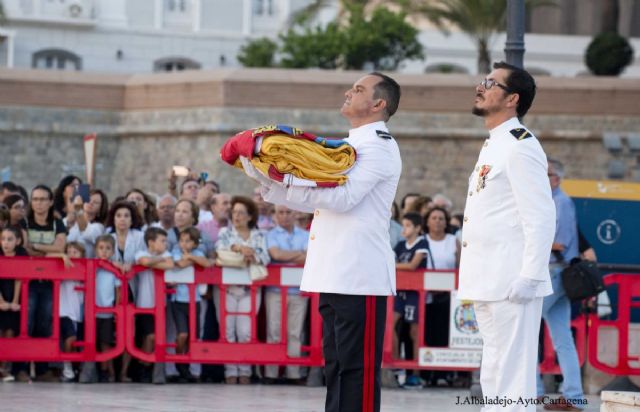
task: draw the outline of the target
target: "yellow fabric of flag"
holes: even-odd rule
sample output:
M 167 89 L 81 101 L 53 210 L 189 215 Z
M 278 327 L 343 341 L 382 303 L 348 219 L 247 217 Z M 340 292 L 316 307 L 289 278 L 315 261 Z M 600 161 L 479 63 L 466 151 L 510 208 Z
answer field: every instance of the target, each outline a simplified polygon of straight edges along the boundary
M 293 175 L 299 178 L 311 180 L 317 182 L 334 182 L 341 186 L 347 181 L 347 177 L 344 173 L 352 167 L 356 159 L 356 153 L 352 146 L 345 144 L 335 148 L 327 147 L 309 140 L 294 138 L 284 134 L 274 134 L 263 139 L 260 149 L 260 153 L 251 160 L 252 164 L 265 175 L 269 176 L 269 168 L 273 165 L 280 173 Z M 235 165 L 243 168 L 238 160 Z

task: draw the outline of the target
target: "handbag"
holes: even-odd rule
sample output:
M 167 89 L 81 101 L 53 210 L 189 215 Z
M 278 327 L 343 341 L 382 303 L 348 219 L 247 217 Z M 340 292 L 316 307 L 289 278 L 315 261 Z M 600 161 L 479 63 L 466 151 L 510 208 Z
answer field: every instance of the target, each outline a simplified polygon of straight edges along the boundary
M 588 260 L 583 260 L 579 258 L 573 258 L 569 264 L 561 273 L 562 283 L 567 297 L 572 301 L 577 301 L 593 297 L 604 291 L 605 289 L 601 274 L 596 263 Z
M 234 267 L 243 268 L 247 266 L 244 257 L 241 253 L 230 251 L 232 250 L 217 250 L 216 264 L 217 266 L 228 267 Z
M 261 264 L 251 263 L 249 266 L 249 271 L 250 277 L 252 281 L 259 281 L 264 279 L 268 276 L 268 272 L 266 267 L 265 266 Z

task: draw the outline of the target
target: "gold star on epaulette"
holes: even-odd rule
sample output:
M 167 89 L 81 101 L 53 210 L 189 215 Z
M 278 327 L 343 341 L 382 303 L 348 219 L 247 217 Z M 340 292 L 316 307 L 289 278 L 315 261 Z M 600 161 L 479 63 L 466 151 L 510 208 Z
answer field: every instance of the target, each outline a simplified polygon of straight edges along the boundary
M 393 136 L 391 135 L 387 132 L 380 130 L 376 130 L 377 135 L 382 138 L 387 139 L 393 139 Z
M 517 140 L 522 140 L 527 138 L 532 137 L 532 135 L 527 129 L 521 128 L 517 128 L 510 130 L 510 132 Z

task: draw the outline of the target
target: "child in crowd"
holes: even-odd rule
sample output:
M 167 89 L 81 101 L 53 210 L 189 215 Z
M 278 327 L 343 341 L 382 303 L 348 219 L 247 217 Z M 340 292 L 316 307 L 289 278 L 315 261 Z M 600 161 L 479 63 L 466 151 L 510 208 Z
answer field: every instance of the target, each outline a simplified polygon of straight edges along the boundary
M 110 308 L 120 303 L 120 293 L 121 281 L 112 272 L 99 267 L 96 271 L 96 306 L 100 308 Z M 114 317 L 112 313 L 96 313 L 96 338 L 97 348 L 99 352 L 104 352 L 112 348 L 114 344 Z M 115 244 L 115 239 L 110 235 L 103 235 L 96 238 L 95 251 L 97 259 L 111 260 L 114 254 Z M 115 382 L 115 374 L 112 360 L 101 363 L 98 375 L 99 382 Z M 119 319 L 120 322 L 124 320 Z
M 60 327 L 60 334 L 64 352 L 74 352 L 73 346 L 77 339 L 79 329 L 78 324 L 83 321 L 83 293 L 75 289 L 82 283 L 74 280 L 61 281 L 60 288 L 59 305 Z M 73 267 L 72 258 L 84 258 L 85 254 L 85 249 L 83 245 L 77 242 L 70 242 L 65 245 L 65 254 L 47 254 L 47 257 L 59 257 L 63 259 L 66 268 Z M 61 379 L 62 382 L 74 382 L 75 376 L 71 362 L 65 361 L 63 364 L 63 369 Z
M 421 235 L 422 227 L 422 217 L 419 213 L 409 212 L 402 217 L 402 235 L 405 240 L 398 242 L 394 249 L 397 261 L 396 270 L 412 271 L 418 269 L 425 269 L 427 265 L 427 259 L 429 255 L 429 245 L 425 237 Z M 399 291 L 394 300 L 394 326 L 402 320 L 410 325 L 410 334 L 413 345 L 413 357 L 417 357 L 418 347 L 418 313 L 419 297 L 417 291 Z M 408 388 L 418 388 L 422 386 L 419 376 L 419 371 L 414 371 L 412 375 L 408 376 L 404 385 Z M 399 358 L 399 336 L 394 332 L 393 337 L 393 353 L 395 358 Z
M 139 251 L 135 254 L 136 264 L 155 269 L 167 270 L 174 268 L 174 263 L 170 253 L 167 250 L 167 232 L 161 228 L 151 227 L 144 233 L 144 239 L 148 250 Z M 155 305 L 155 288 L 154 273 L 151 269 L 137 274 L 138 285 L 136 297 L 136 306 L 140 308 L 153 308 Z M 152 353 L 155 346 L 155 324 L 153 315 L 147 314 L 138 315 L 136 331 L 142 336 L 142 350 L 148 353 Z M 152 381 L 151 372 L 148 367 L 143 369 L 142 377 L 142 381 L 148 383 Z M 153 379 L 154 383 L 161 383 L 154 377 Z
M 189 288 L 187 284 L 178 284 L 176 287 L 176 292 L 171 298 L 170 307 L 176 327 L 177 334 L 176 343 L 176 354 L 182 354 L 186 353 L 188 349 L 189 331 L 189 301 L 194 298 L 196 302 L 196 334 L 199 329 L 200 297 L 197 288 L 194 292 L 194 296 L 189 296 Z M 182 230 L 179 235 L 179 242 L 172 252 L 176 267 L 181 268 L 196 265 L 203 267 L 210 267 L 212 263 L 198 248 L 200 241 L 200 231 L 194 227 L 189 227 Z M 176 364 L 176 368 L 179 372 L 181 381 L 192 382 L 196 382 L 189 370 L 189 364 Z
M 20 299 L 21 281 L 12 279 L 0 279 L 0 337 L 5 338 L 11 338 L 19 335 L 20 313 Z M 15 227 L 3 227 L 0 232 L 0 255 L 5 257 L 24 256 L 28 256 L 27 252 L 22 246 L 22 233 L 20 229 Z M 0 360 L 0 380 L 7 382 L 15 379 L 6 368 L 6 364 Z

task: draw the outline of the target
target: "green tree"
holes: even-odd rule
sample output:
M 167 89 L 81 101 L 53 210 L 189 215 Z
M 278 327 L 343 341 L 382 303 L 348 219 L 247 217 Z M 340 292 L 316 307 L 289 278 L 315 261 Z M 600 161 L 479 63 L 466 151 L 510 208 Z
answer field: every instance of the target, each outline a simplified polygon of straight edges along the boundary
M 273 41 L 268 38 L 264 37 L 259 39 L 253 40 L 242 46 L 237 57 L 238 61 L 245 67 L 274 67 L 274 58 L 278 45 Z
M 307 6 L 293 13 L 290 22 L 293 25 L 303 25 L 307 24 L 315 17 L 319 14 L 322 9 L 335 5 L 335 0 L 312 0 Z M 338 21 L 340 22 L 349 16 L 350 11 L 354 9 L 360 9 L 364 10 L 367 6 L 374 3 L 374 0 L 339 0 L 338 5 L 339 9 L 338 14 Z M 386 3 L 393 3 L 399 0 L 390 0 Z
M 422 45 L 417 39 L 418 30 L 406 22 L 404 13 L 394 13 L 382 7 L 375 8 L 369 18 L 365 16 L 363 4 L 352 3 L 348 7 L 348 20 L 341 22 L 332 22 L 325 27 L 307 28 L 301 30 L 291 29 L 281 37 L 283 45 L 281 49 L 282 57 L 281 66 L 293 68 L 317 67 L 325 69 L 343 68 L 361 70 L 367 63 L 371 63 L 376 70 L 396 70 L 403 60 L 424 58 Z
M 633 49 L 629 42 L 622 36 L 614 32 L 607 32 L 596 35 L 586 50 L 585 57 L 585 63 L 591 72 L 596 75 L 616 76 L 620 74 L 624 69 L 628 65 L 633 61 Z
M 367 62 L 371 62 L 376 70 L 396 70 L 402 61 L 409 59 L 424 59 L 423 48 L 417 38 L 418 30 L 406 22 L 404 13 L 395 13 L 383 7 L 376 7 L 369 19 L 365 18 L 363 8 L 352 8 L 349 24 L 345 29 L 346 46 L 344 64 L 346 69 L 362 69 Z
M 412 12 L 422 14 L 432 22 L 445 34 L 449 34 L 449 27 L 453 26 L 458 28 L 474 40 L 478 50 L 478 73 L 488 73 L 490 69 L 491 58 L 489 49 L 494 36 L 499 32 L 504 31 L 506 27 L 506 20 L 507 0 L 415 0 L 407 2 Z M 525 4 L 528 10 L 545 5 L 557 5 L 553 0 L 525 0 Z
M 293 29 L 289 29 L 286 34 L 280 36 L 282 43 L 281 51 L 282 57 L 281 62 L 281 66 L 288 68 L 304 68 L 315 67 L 325 69 L 334 69 L 338 67 L 340 58 L 344 51 L 344 33 L 340 28 L 337 23 L 330 23 L 324 28 L 319 26 L 313 29 L 309 28 L 305 28 L 301 33 Z

